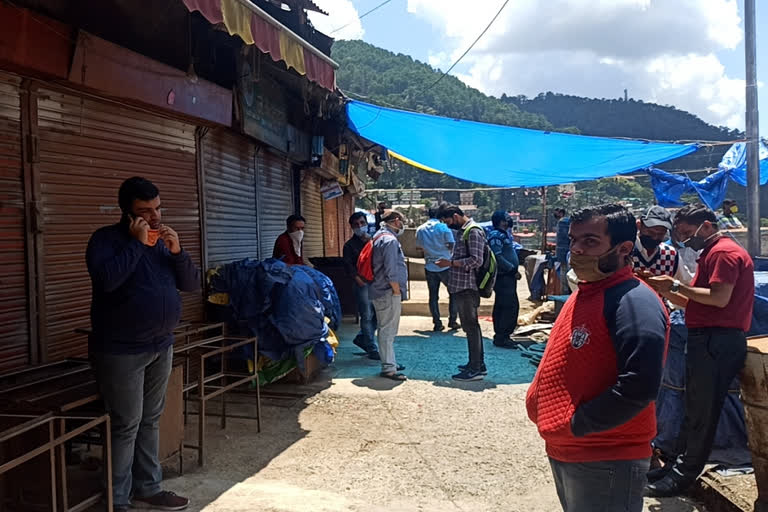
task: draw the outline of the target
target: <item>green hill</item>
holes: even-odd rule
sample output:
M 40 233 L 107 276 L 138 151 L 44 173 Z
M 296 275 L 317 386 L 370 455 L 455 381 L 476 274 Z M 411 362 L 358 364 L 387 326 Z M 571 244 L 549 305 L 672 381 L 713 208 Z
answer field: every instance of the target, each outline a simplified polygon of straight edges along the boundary
M 443 72 L 406 55 L 393 53 L 361 41 L 339 41 L 334 44 L 332 56 L 341 65 L 337 76 L 339 88 L 351 97 L 380 105 L 438 115 L 527 128 L 563 131 L 598 136 L 627 137 L 651 140 L 691 140 L 724 141 L 740 138 L 741 132 L 708 124 L 693 114 L 675 108 L 629 99 L 593 99 L 547 92 L 532 98 L 510 95 L 495 98 L 468 86 L 453 76 L 447 76 L 433 86 Z M 447 176 L 417 171 L 404 164 L 398 164 L 396 171 L 385 173 L 377 183 L 377 188 L 441 187 L 450 188 L 474 186 Z M 692 155 L 662 164 L 661 168 L 689 170 L 716 167 L 728 146 L 717 146 L 702 149 Z M 653 201 L 646 177 L 632 190 L 620 190 L 618 198 L 639 197 L 640 202 Z M 497 194 L 479 193 L 475 197 L 478 205 L 485 203 L 492 209 L 503 198 Z M 593 183 L 578 184 L 577 190 L 590 190 L 589 195 L 608 201 L 612 195 L 596 194 L 591 189 L 601 185 Z M 692 178 L 699 179 L 704 174 L 692 174 Z M 458 200 L 450 196 L 445 196 L 449 200 Z

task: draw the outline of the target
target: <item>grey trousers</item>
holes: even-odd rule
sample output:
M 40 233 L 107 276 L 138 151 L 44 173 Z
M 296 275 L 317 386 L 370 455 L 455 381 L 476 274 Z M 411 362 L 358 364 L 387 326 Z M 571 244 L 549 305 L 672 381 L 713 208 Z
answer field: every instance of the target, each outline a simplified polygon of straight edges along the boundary
M 391 373 L 396 371 L 397 365 L 394 348 L 394 341 L 398 331 L 402 309 L 401 295 L 389 294 L 372 300 L 378 324 L 378 346 L 381 359 L 381 364 L 382 372 Z
M 166 390 L 173 359 L 172 346 L 159 352 L 132 354 L 90 354 L 99 389 L 111 419 L 113 493 L 115 505 L 129 505 L 131 496 L 148 497 L 161 492 L 162 470 L 159 459 L 159 421 L 164 408 Z
M 562 462 L 549 458 L 559 499 L 564 512 L 641 512 L 643 508 L 643 490 L 647 482 L 646 477 L 650 464 L 650 459 L 572 463 Z

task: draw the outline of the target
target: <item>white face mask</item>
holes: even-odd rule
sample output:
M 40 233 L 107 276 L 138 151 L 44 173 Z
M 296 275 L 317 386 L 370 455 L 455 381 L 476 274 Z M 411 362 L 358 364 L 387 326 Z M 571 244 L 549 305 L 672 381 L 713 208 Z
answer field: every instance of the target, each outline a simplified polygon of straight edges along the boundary
M 302 230 L 292 232 L 288 234 L 291 239 L 294 250 L 298 256 L 301 256 L 301 243 L 303 239 L 304 235 L 304 231 Z

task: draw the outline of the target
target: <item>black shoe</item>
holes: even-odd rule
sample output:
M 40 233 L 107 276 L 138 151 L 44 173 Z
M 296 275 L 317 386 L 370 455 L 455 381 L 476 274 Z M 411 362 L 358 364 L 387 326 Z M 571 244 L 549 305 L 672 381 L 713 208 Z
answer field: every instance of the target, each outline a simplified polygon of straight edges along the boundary
M 515 342 L 511 340 L 498 340 L 494 339 L 493 344 L 498 347 L 506 349 L 514 349 L 518 348 L 518 344 Z
M 471 381 L 479 381 L 484 379 L 484 375 L 480 372 L 476 372 L 471 370 L 465 370 L 458 374 L 452 376 L 452 379 L 458 381 L 470 382 Z
M 378 361 L 381 359 L 378 351 L 371 351 L 373 352 L 369 352 L 367 356 L 369 359 Z
M 459 365 L 458 368 L 461 372 L 465 372 L 469 370 L 471 368 L 470 367 L 469 363 L 463 365 Z M 484 376 L 488 374 L 488 372 L 485 364 L 483 364 L 479 373 Z
M 461 325 L 457 322 L 453 321 L 455 322 L 449 322 L 448 326 L 450 330 L 459 330 L 461 329 Z
M 654 483 L 662 479 L 668 475 L 672 469 L 675 463 L 671 462 L 663 466 L 649 471 L 646 476 L 649 483 Z
M 446 328 L 441 324 L 436 324 L 435 326 L 434 324 L 433 331 L 435 332 L 439 332 L 444 330 Z
M 646 486 L 644 493 L 645 497 L 674 497 L 682 494 L 695 482 L 696 478 L 680 474 L 677 470 L 673 469 L 663 478 Z

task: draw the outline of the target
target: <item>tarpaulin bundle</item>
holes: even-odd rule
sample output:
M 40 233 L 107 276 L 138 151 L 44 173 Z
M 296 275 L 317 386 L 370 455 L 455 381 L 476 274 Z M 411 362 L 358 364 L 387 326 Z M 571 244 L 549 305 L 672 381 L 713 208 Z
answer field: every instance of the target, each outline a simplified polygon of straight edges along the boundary
M 533 187 L 562 184 L 601 178 L 648 168 L 654 165 L 692 153 L 699 148 L 694 144 L 675 144 L 585 136 L 534 130 L 440 117 L 386 108 L 351 100 L 346 105 L 349 128 L 361 136 L 388 149 L 391 155 L 422 169 L 445 174 L 468 181 L 501 187 Z
M 322 348 L 314 353 L 333 354 L 326 346 L 331 329 L 337 329 L 341 319 L 341 306 L 336 290 L 328 277 L 311 268 L 302 266 L 288 266 L 280 261 L 272 259 L 261 261 L 247 259 L 228 264 L 220 268 L 209 282 L 213 293 L 228 293 L 234 322 L 251 334 L 259 336 L 259 352 L 272 360 L 278 361 L 294 355 L 300 368 L 303 368 L 304 353 L 307 348 L 322 344 Z M 325 318 L 331 319 L 327 324 Z
M 728 183 L 731 180 L 743 186 L 747 186 L 746 163 L 746 144 L 741 142 L 735 144 L 726 152 L 718 166 L 718 171 L 698 181 L 694 181 L 684 175 L 673 174 L 657 169 L 649 169 L 648 172 L 651 177 L 651 184 L 658 202 L 661 206 L 670 207 L 681 207 L 684 203 L 680 200 L 683 194 L 696 193 L 704 204 L 714 210 L 719 209 L 726 196 Z M 768 184 L 768 147 L 761 141 L 759 154 L 760 162 L 760 185 Z

